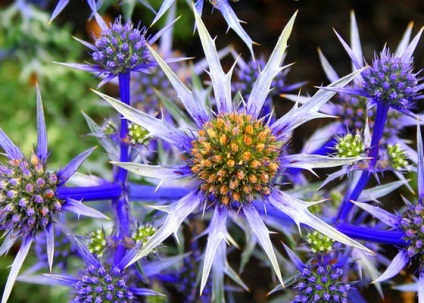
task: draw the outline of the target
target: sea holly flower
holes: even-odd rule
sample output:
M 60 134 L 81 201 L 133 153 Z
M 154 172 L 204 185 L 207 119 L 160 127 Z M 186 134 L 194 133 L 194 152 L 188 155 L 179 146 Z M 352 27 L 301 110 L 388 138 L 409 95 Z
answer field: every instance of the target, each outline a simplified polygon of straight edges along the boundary
M 201 40 L 210 68 L 209 73 L 216 101 L 216 111 L 212 112 L 197 100 L 197 95 L 184 86 L 179 79 L 157 54 L 151 49 L 153 55 L 172 83 L 179 97 L 195 124 L 185 132 L 162 120 L 150 116 L 101 93 L 97 93 L 118 110 L 123 116 L 147 129 L 151 135 L 159 138 L 179 148 L 186 156 L 186 164 L 174 167 L 146 165 L 133 163 L 115 163 L 120 166 L 143 176 L 157 178 L 164 182 L 187 177 L 192 179 L 192 191 L 173 205 L 156 207 L 169 214 L 156 234 L 142 247 L 128 263 L 133 263 L 146 255 L 169 236 L 175 232 L 188 215 L 200 209 L 213 209 L 213 215 L 208 228 L 209 234 L 201 280 L 201 290 L 203 290 L 212 267 L 214 272 L 214 285 L 222 285 L 224 273 L 232 272 L 225 259 L 226 251 L 225 241 L 230 240 L 226 225 L 228 214 L 234 212 L 247 223 L 268 256 L 279 280 L 282 284 L 282 278 L 269 235 L 269 231 L 253 204 L 254 200 L 259 199 L 291 217 L 298 224 L 306 224 L 341 242 L 367 250 L 363 246 L 340 233 L 310 213 L 307 208 L 313 204 L 299 200 L 279 190 L 272 180 L 286 167 L 297 167 L 306 169 L 335 166 L 350 163 L 361 158 L 334 158 L 324 156 L 296 155 L 287 155 L 283 153 L 284 145 L 291 131 L 299 125 L 322 116 L 317 110 L 335 93 L 328 90 L 320 90 L 302 107 L 295 106 L 289 113 L 271 124 L 266 117 L 258 118 L 273 79 L 282 69 L 280 65 L 284 56 L 288 38 L 294 22 L 294 15 L 283 31 L 267 64 L 259 76 L 245 105 L 240 108 L 234 106 L 231 94 L 231 69 L 228 75 L 224 73 L 220 64 L 215 45 L 196 11 L 195 15 Z M 355 74 L 351 74 L 331 85 L 339 88 L 354 78 Z
M 100 37 L 95 37 L 95 41 L 94 45 L 88 43 L 82 40 L 76 39 L 87 47 L 91 49 L 94 64 L 60 63 L 66 66 L 95 73 L 99 75 L 104 75 L 105 77 L 99 85 L 100 86 L 108 82 L 119 75 L 129 73 L 133 71 L 144 72 L 148 73 L 148 68 L 152 65 L 146 45 L 150 42 L 146 38 L 147 29 L 141 29 L 135 28 L 131 22 L 123 24 L 120 17 L 116 18 L 114 22 L 109 28 L 100 17 L 96 15 L 96 19 L 102 29 L 102 33 Z
M 417 159 L 416 152 L 408 146 L 406 140 L 400 138 L 400 133 L 407 126 L 415 126 L 416 118 L 408 110 L 415 100 L 420 99 L 419 91 L 424 87 L 417 82 L 421 79 L 412 69 L 412 56 L 422 32 L 421 29 L 411 42 L 412 22 L 405 32 L 394 54 L 387 47 L 382 51 L 380 56 L 376 55 L 371 67 L 354 80 L 353 84 L 338 90 L 341 94 L 337 95 L 332 102 L 328 102 L 320 109 L 323 113 L 339 117 L 339 119 L 325 127 L 317 130 L 304 146 L 304 152 L 315 152 L 330 141 L 334 134 L 344 135 L 348 132 L 365 129 L 366 120 L 371 130 L 383 124 L 381 139 L 382 144 L 394 144 L 399 143 L 407 153 L 409 159 L 416 163 Z M 338 34 L 337 36 L 351 58 L 353 72 L 365 66 L 359 33 L 354 13 L 352 11 L 351 16 L 350 39 L 350 47 Z M 385 102 L 390 105 L 388 110 L 386 122 L 382 123 L 377 117 L 377 103 L 383 102 L 383 96 L 375 97 L 377 101 L 372 101 L 373 95 L 371 90 L 378 91 L 384 86 L 384 90 L 391 90 L 392 97 L 397 86 L 399 90 L 396 94 L 400 103 L 404 104 L 407 109 L 403 109 L 403 104 L 398 106 L 388 98 Z M 340 78 L 337 73 L 320 50 L 319 51 L 321 64 L 328 79 L 333 82 Z M 292 95 L 283 95 L 291 100 L 299 100 L 298 96 Z M 387 79 L 387 83 L 383 82 L 384 74 Z M 410 113 L 405 116 L 402 112 Z M 380 73 L 380 69 L 385 71 Z M 324 149 L 325 153 L 329 149 Z
M 348 87 L 337 90 L 340 92 L 369 98 L 376 105 L 380 104 L 403 112 L 408 113 L 414 101 L 421 98 L 419 92 L 424 86 L 418 83 L 420 79 L 417 73 L 413 73 L 413 53 L 417 45 L 423 30 L 422 28 L 409 44 L 412 26 L 409 26 L 400 44 L 395 52 L 391 52 L 389 48 L 384 47 L 379 55 L 376 54 L 371 66 L 363 71 L 355 80 L 355 87 Z M 351 47 L 336 33 L 337 36 L 350 57 L 352 64 L 354 70 L 364 67 L 365 63 L 362 58 L 361 45 L 354 15 L 352 12 L 351 21 Z M 336 76 L 335 72 L 329 69 L 327 74 L 332 77 Z
M 79 155 L 63 168 L 53 172 L 47 171 L 47 160 L 48 156 L 47 135 L 42 102 L 40 93 L 37 89 L 37 129 L 38 137 L 36 149 L 28 159 L 0 128 L 0 145 L 5 152 L 6 161 L 0 163 L 0 229 L 4 231 L 4 241 L 0 249 L 0 255 L 5 254 L 17 240 L 22 239 L 22 243 L 13 263 L 5 288 L 2 299 L 2 303 L 7 301 L 18 273 L 27 255 L 32 242 L 35 238 L 37 232 L 44 232 L 46 236 L 47 257 L 50 269 L 52 268 L 54 252 L 54 216 L 66 211 L 79 215 L 83 215 L 100 218 L 108 218 L 99 212 L 84 205 L 79 201 L 68 198 L 63 200 L 57 192 L 75 172 L 78 168 L 91 153 L 94 149 L 89 149 Z
M 424 255 L 424 204 L 424 160 L 423 143 L 419 125 L 417 132 L 418 152 L 418 160 L 417 176 L 418 182 L 418 199 L 416 203 L 412 203 L 405 199 L 404 200 L 407 206 L 404 212 L 394 215 L 383 209 L 364 203 L 355 202 L 355 204 L 386 224 L 395 232 L 400 235 L 402 241 L 403 247 L 395 257 L 382 275 L 375 280 L 375 282 L 385 281 L 393 277 L 409 264 L 415 261 L 418 261 L 418 293 L 419 303 L 424 303 L 424 269 L 423 257 Z
M 94 45 L 76 38 L 75 39 L 90 49 L 92 58 L 95 64 L 61 63 L 60 64 L 70 67 L 95 73 L 99 76 L 105 76 L 99 85 L 99 87 L 117 77 L 124 74 L 128 74 L 132 72 L 138 72 L 149 73 L 149 67 L 156 65 L 151 59 L 146 45 L 152 45 L 167 29 L 173 25 L 173 21 L 150 39 L 146 38 L 147 33 L 147 29 L 143 29 L 135 28 L 131 21 L 123 23 L 120 17 L 116 18 L 113 24 L 111 24 L 109 28 L 102 18 L 97 13 L 93 13 L 102 31 L 101 37 L 94 37 Z
M 349 202 L 357 200 L 361 192 L 366 186 L 370 178 L 372 172 L 376 172 L 378 164 L 380 160 L 381 140 L 383 138 L 385 126 L 389 116 L 389 111 L 393 109 L 415 118 L 416 116 L 410 111 L 415 101 L 422 98 L 420 91 L 424 88 L 424 84 L 419 84 L 420 79 L 417 73 L 413 73 L 413 60 L 412 56 L 422 33 L 423 29 L 409 42 L 411 33 L 411 25 L 407 30 L 399 46 L 396 51 L 392 53 L 389 49 L 385 47 L 379 56 L 375 56 L 372 65 L 361 73 L 356 79 L 355 86 L 345 88 L 333 89 L 339 93 L 359 96 L 367 98 L 371 105 L 375 106 L 376 110 L 370 147 L 367 151 L 367 156 L 371 158 L 366 170 L 363 171 L 361 176 L 355 184 L 352 184 L 348 190 L 349 194 L 345 195 L 336 220 L 341 221 L 345 221 L 354 205 Z M 351 47 L 336 33 L 337 36 L 351 59 L 354 70 L 364 67 L 365 63 L 362 58 L 362 51 L 355 19 L 352 12 L 351 43 Z M 332 78 L 336 75 L 333 69 L 328 67 L 328 72 Z M 411 151 L 409 155 L 415 163 L 416 155 Z M 403 150 L 410 149 L 404 143 Z M 398 143 L 403 144 L 402 140 Z M 389 142 L 390 144 L 398 142 Z M 328 66 L 324 61 L 324 65 Z

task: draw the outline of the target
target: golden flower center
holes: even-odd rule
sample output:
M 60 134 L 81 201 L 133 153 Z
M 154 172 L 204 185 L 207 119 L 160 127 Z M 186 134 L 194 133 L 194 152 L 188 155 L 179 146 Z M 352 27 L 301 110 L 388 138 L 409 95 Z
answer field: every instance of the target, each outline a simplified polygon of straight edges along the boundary
M 231 202 L 248 203 L 252 201 L 257 197 L 270 194 L 272 181 L 279 167 L 280 144 L 273 135 L 269 127 L 261 120 L 254 119 L 251 115 L 240 113 L 227 113 L 219 115 L 214 119 L 205 123 L 198 133 L 198 137 L 192 141 L 191 160 L 191 171 L 198 176 L 201 182 L 201 190 L 209 196 L 213 195 L 220 204 L 227 205 Z

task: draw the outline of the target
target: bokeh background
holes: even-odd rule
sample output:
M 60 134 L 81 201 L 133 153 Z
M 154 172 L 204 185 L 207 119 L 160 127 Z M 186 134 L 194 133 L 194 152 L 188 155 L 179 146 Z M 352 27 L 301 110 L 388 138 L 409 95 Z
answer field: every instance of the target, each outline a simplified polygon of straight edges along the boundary
M 36 134 L 35 117 L 35 84 L 39 84 L 44 101 L 51 153 L 51 167 L 56 169 L 84 150 L 96 144 L 95 140 L 85 134 L 89 131 L 81 114 L 82 110 L 99 122 L 111 110 L 100 104 L 89 88 L 96 88 L 98 81 L 88 74 L 81 71 L 74 71 L 52 62 L 83 62 L 90 59 L 86 48 L 74 40 L 72 36 L 89 41 L 96 24 L 87 21 L 90 13 L 86 0 L 73 0 L 52 24 L 47 25 L 48 19 L 58 1 L 36 1 L 47 13 L 39 16 L 39 21 L 36 26 L 27 27 L 24 21 L 10 12 L 9 8 L 13 1 L 0 0 L 0 127 L 28 153 L 32 149 Z M 290 40 L 286 63 L 295 62 L 288 76 L 288 83 L 309 81 L 301 91 L 313 93 L 316 86 L 328 83 L 318 61 L 317 50 L 319 46 L 340 75 L 348 74 L 351 66 L 349 58 L 333 32 L 333 28 L 345 38 L 349 40 L 350 12 L 355 11 L 365 57 L 370 63 L 375 51 L 380 51 L 385 44 L 394 49 L 401 38 L 409 22 L 414 21 L 413 36 L 424 24 L 424 0 L 375 1 L 355 0 L 346 1 L 316 0 L 312 1 L 272 0 L 240 0 L 231 4 L 239 18 L 247 22 L 243 27 L 258 45 L 254 47 L 256 54 L 269 54 L 284 26 L 295 11 L 300 10 Z M 176 25 L 174 47 L 187 56 L 201 59 L 203 55 L 197 33 L 193 34 L 193 16 L 186 1 L 178 0 L 178 15 L 183 15 Z M 219 49 L 231 44 L 242 57 L 249 59 L 249 51 L 235 33 L 227 30 L 227 25 L 218 11 L 212 12 L 212 6 L 205 2 L 203 19 L 212 36 L 218 36 L 216 42 Z M 41 287 L 18 283 L 9 302 L 17 303 L 24 302 L 67 302 L 60 288 Z M 269 289 L 270 273 L 258 271 L 257 264 L 251 264 L 245 271 L 243 278 L 247 279 L 249 285 L 256 285 L 250 294 L 243 297 L 243 302 L 267 302 L 266 294 Z M 375 290 L 370 288 L 369 302 L 415 302 L 415 297 L 394 291 L 387 285 L 385 299 L 374 296 Z M 96 151 L 83 168 L 89 173 L 100 174 L 108 168 L 107 159 L 101 151 Z M 141 6 L 136 6 L 133 17 L 133 23 L 149 26 L 155 15 Z M 317 126 L 309 124 L 298 129 L 293 140 L 293 149 L 299 149 L 304 139 Z M 7 266 L 13 261 L 11 257 L 0 257 L 0 286 L 4 285 L 8 272 Z M 415 51 L 416 70 L 424 68 L 424 38 Z M 113 3 L 103 14 L 104 18 L 111 21 L 121 13 L 121 6 Z M 281 113 L 287 109 L 290 103 L 282 99 L 277 101 L 276 106 Z M 112 95 L 117 93 L 115 85 L 107 85 L 101 90 Z M 233 57 L 223 59 L 227 69 L 233 64 Z M 152 5 L 157 8 L 162 1 L 151 0 Z M 160 22 L 149 31 L 154 32 L 161 26 Z M 104 165 L 98 165 L 96 161 L 103 161 Z M 411 129 L 411 139 L 416 131 Z

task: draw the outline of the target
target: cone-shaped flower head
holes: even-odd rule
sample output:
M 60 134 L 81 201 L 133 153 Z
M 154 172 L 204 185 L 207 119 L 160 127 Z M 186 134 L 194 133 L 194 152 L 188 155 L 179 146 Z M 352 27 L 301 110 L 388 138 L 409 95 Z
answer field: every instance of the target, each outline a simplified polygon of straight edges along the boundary
M 0 146 L 5 151 L 6 161 L 0 163 L 0 230 L 4 231 L 4 240 L 0 248 L 0 256 L 6 253 L 19 238 L 23 240 L 12 266 L 3 294 L 2 303 L 6 302 L 11 291 L 15 280 L 37 232 L 44 231 L 46 235 L 47 258 L 50 269 L 52 268 L 54 252 L 54 215 L 63 211 L 69 211 L 79 215 L 85 215 L 100 218 L 107 218 L 99 212 L 84 205 L 79 201 L 68 198 L 60 197 L 58 191 L 91 153 L 93 149 L 87 150 L 79 155 L 63 168 L 53 172 L 47 171 L 47 160 L 48 156 L 47 135 L 42 102 L 40 93 L 37 89 L 37 126 L 38 140 L 36 149 L 28 159 L 0 128 Z
M 286 245 L 285 248 L 290 258 L 299 271 L 300 272 L 293 287 L 298 293 L 294 300 L 290 301 L 290 303 L 305 302 L 311 303 L 330 302 L 348 303 L 348 293 L 351 288 L 349 284 L 342 281 L 342 276 L 344 272 L 343 268 L 349 259 L 345 256 L 336 257 L 339 254 L 333 253 L 317 254 L 306 264 L 301 261 L 292 250 L 290 250 Z
M 342 282 L 340 278 L 343 274 L 343 270 L 339 264 L 330 262 L 335 260 L 327 260 L 325 259 L 312 265 L 305 265 L 305 267 L 301 269 L 300 280 L 294 287 L 299 293 L 291 303 L 300 302 L 335 302 L 348 303 L 347 295 L 350 288 L 349 284 Z
M 103 31 L 100 37 L 97 38 L 95 42 L 95 48 L 92 53 L 93 60 L 98 64 L 103 73 L 108 74 L 112 74 L 116 76 L 121 73 L 124 73 L 145 68 L 149 63 L 149 53 L 146 47 L 147 43 L 145 37 L 146 31 L 145 29 L 141 30 L 134 28 L 133 24 L 130 22 L 123 24 L 120 17 L 114 20 L 114 22 L 111 27 Z
M 76 38 L 81 43 L 90 49 L 92 57 L 95 63 L 94 64 L 60 63 L 61 64 L 73 68 L 90 72 L 105 76 L 98 86 L 101 86 L 121 74 L 128 74 L 132 72 L 140 72 L 149 73 L 149 68 L 155 65 L 151 59 L 147 46 L 154 43 L 173 23 L 168 24 L 165 28 L 149 39 L 146 38 L 147 30 L 135 28 L 131 21 L 123 23 L 120 17 L 116 18 L 113 24 L 107 25 L 97 12 L 93 12 L 97 22 L 101 28 L 102 32 L 99 37 L 94 37 L 94 45 Z
M 108 268 L 103 267 L 99 264 L 94 265 L 89 265 L 84 272 L 80 274 L 79 279 L 74 285 L 74 291 L 76 294 L 72 302 L 77 303 L 94 302 L 98 303 L 103 302 L 138 302 L 135 298 L 134 294 L 126 285 L 128 278 L 121 269 L 115 266 Z
M 49 223 L 53 222 L 52 215 L 55 213 L 62 210 L 62 202 L 56 195 L 56 191 L 59 181 L 57 174 L 48 172 L 44 162 L 34 152 L 29 159 L 24 158 L 18 159 L 11 159 L 0 166 L 0 225 L 3 229 L 8 230 L 14 237 L 24 237 L 34 232 L 45 229 Z
M 367 96 L 375 102 L 385 104 L 400 110 L 409 109 L 411 106 L 413 101 L 418 94 L 418 81 L 417 74 L 413 73 L 412 58 L 405 60 L 392 54 L 389 49 L 384 49 L 379 56 L 376 55 L 370 68 L 362 72 L 362 76 L 364 80 L 361 88 L 364 96 Z
M 206 196 L 213 196 L 219 204 L 227 205 L 231 202 L 237 202 L 244 204 L 251 202 L 257 198 L 262 198 L 271 192 L 270 183 L 276 174 L 279 167 L 279 160 L 281 145 L 276 139 L 268 125 L 262 120 L 255 119 L 249 114 L 232 112 L 228 114 L 222 114 L 204 124 L 202 128 L 198 133 L 198 137 L 192 141 L 190 169 L 200 180 L 200 187 Z

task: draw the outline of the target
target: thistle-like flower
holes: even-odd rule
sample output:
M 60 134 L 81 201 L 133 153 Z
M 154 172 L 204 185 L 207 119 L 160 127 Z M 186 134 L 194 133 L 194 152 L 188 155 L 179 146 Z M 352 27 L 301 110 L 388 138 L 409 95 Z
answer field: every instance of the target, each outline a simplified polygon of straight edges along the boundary
M 362 94 L 370 98 L 373 102 L 386 104 L 394 108 L 401 110 L 409 109 L 412 105 L 412 101 L 417 97 L 419 88 L 417 74 L 413 74 L 412 60 L 407 58 L 397 57 L 392 54 L 389 49 L 384 48 L 379 56 L 376 55 L 370 68 L 365 70 L 362 74 L 364 81 L 361 86 Z
M 375 56 L 371 66 L 363 71 L 359 77 L 355 81 L 356 86 L 338 90 L 339 92 L 362 96 L 370 99 L 373 103 L 387 106 L 406 113 L 412 107 L 415 100 L 421 98 L 418 93 L 424 86 L 424 85 L 417 82 L 422 79 L 418 77 L 418 73 L 413 73 L 413 54 L 423 30 L 422 28 L 409 44 L 412 26 L 409 26 L 400 44 L 396 51 L 392 53 L 389 48 L 384 47 L 380 54 Z M 352 25 L 351 30 L 352 34 L 352 48 L 336 33 L 337 36 L 350 57 L 352 64 L 354 70 L 364 67 L 365 63 L 362 58 L 362 54 L 360 41 L 355 19 L 352 12 Z M 334 70 L 328 74 L 334 75 Z
M 389 48 L 384 48 L 382 52 L 374 58 L 372 66 L 366 69 L 354 80 L 353 84 L 341 89 L 337 89 L 341 94 L 336 97 L 333 102 L 325 104 L 321 109 L 323 113 L 339 117 L 340 119 L 317 131 L 305 145 L 305 152 L 313 152 L 318 150 L 336 134 L 343 135 L 349 132 L 365 129 L 366 121 L 371 130 L 380 127 L 382 132 L 380 141 L 383 145 L 400 143 L 403 149 L 408 151 L 407 155 L 413 162 L 417 162 L 416 152 L 409 148 L 405 140 L 399 137 L 401 132 L 407 126 L 414 126 L 416 122 L 415 115 L 408 111 L 413 105 L 414 101 L 421 98 L 419 91 L 424 87 L 419 82 L 421 78 L 412 69 L 412 56 L 422 33 L 421 29 L 411 42 L 412 22 L 407 28 L 395 52 L 390 52 Z M 339 39 L 349 55 L 352 62 L 352 70 L 355 71 L 365 66 L 359 33 L 354 12 L 351 12 L 350 46 L 337 34 Z M 333 83 L 340 77 L 319 49 L 319 55 L 321 63 L 328 79 Z M 378 103 L 387 105 L 387 116 L 384 122 L 378 117 L 377 113 Z M 299 96 L 289 95 L 284 95 L 292 100 L 297 100 Z M 401 113 L 406 111 L 407 115 Z
M 107 218 L 99 212 L 84 205 L 80 201 L 60 197 L 57 192 L 75 172 L 78 168 L 91 153 L 94 149 L 89 149 L 79 155 L 63 168 L 53 172 L 47 170 L 48 149 L 47 144 L 47 136 L 42 102 L 40 93 L 37 89 L 37 122 L 38 138 L 36 151 L 31 154 L 30 158 L 26 158 L 16 145 L 12 142 L 6 134 L 0 129 L 0 145 L 5 152 L 6 161 L 0 163 L 0 230 L 4 231 L 4 241 L 0 249 L 0 255 L 5 254 L 17 240 L 22 239 L 22 244 L 12 265 L 2 298 L 2 303 L 7 301 L 18 273 L 33 241 L 37 232 L 45 232 L 46 236 L 47 258 L 50 269 L 52 268 L 54 252 L 54 231 L 53 227 L 55 215 L 68 211 L 76 214 L 100 218 Z
M 307 208 L 313 204 L 304 202 L 279 190 L 273 180 L 282 173 L 282 168 L 291 167 L 310 169 L 317 167 L 329 167 L 350 163 L 361 158 L 334 158 L 322 156 L 296 155 L 287 155 L 283 153 L 284 145 L 291 131 L 299 125 L 323 115 L 318 113 L 319 108 L 335 93 L 328 90 L 320 90 L 302 107 L 295 107 L 286 115 L 271 124 L 268 117 L 259 117 L 273 79 L 281 70 L 281 64 L 295 17 L 291 19 L 281 35 L 267 64 L 256 80 L 245 106 L 240 108 L 236 107 L 231 96 L 231 70 L 227 75 L 223 72 L 214 43 L 196 11 L 195 15 L 201 40 L 210 69 L 209 73 L 216 100 L 216 111 L 210 111 L 197 98 L 197 94 L 184 86 L 179 79 L 157 54 L 151 49 L 152 54 L 171 82 L 194 123 L 186 132 L 173 126 L 165 121 L 150 116 L 101 93 L 97 93 L 111 104 L 126 118 L 140 125 L 149 131 L 151 135 L 160 138 L 177 147 L 185 154 L 186 164 L 174 167 L 156 166 L 131 163 L 115 163 L 121 167 L 146 177 L 157 178 L 164 182 L 176 179 L 191 178 L 192 191 L 173 205 L 158 208 L 168 213 L 164 223 L 145 245 L 139 249 L 129 263 L 131 264 L 143 257 L 177 230 L 181 224 L 191 213 L 203 209 L 208 211 L 213 210 L 212 218 L 208 228 L 209 237 L 204 257 L 203 271 L 201 277 L 201 292 L 205 287 L 210 271 L 214 273 L 214 290 L 223 289 L 223 273 L 233 273 L 226 260 L 225 240 L 231 240 L 226 227 L 227 216 L 233 215 L 245 221 L 246 225 L 257 238 L 268 257 L 281 283 L 282 278 L 267 228 L 254 205 L 253 200 L 261 200 L 292 218 L 298 225 L 302 223 L 310 226 L 338 241 L 367 250 L 363 246 L 340 233 L 310 213 Z M 332 87 L 341 87 L 354 78 L 355 74 L 351 74 L 332 84 Z M 215 295 L 218 301 L 223 300 L 223 293 Z
M 116 18 L 113 24 L 108 27 L 99 15 L 95 13 L 96 19 L 102 29 L 102 33 L 100 37 L 94 37 L 95 41 L 94 45 L 88 43 L 76 38 L 81 43 L 90 49 L 94 64 L 61 63 L 62 65 L 95 73 L 98 75 L 104 75 L 105 77 L 98 86 L 101 86 L 121 74 L 128 74 L 134 71 L 148 73 L 148 68 L 153 65 L 148 52 L 147 44 L 152 43 L 157 39 L 157 35 L 150 40 L 146 39 L 147 30 L 135 28 L 131 22 L 127 22 L 123 25 L 120 17 Z

